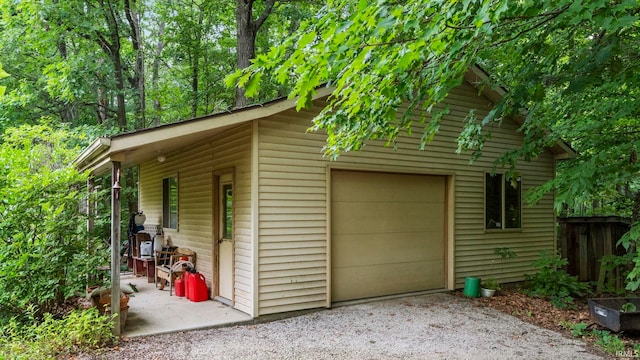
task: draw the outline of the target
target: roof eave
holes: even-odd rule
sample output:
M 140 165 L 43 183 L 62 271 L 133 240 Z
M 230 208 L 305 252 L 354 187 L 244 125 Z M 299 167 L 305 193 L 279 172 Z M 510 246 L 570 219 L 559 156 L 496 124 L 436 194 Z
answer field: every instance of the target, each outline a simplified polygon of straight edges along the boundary
M 551 149 L 554 154 L 554 158 L 557 160 L 564 160 L 573 159 L 577 157 L 577 153 L 571 146 L 566 143 L 562 141 L 557 141 Z
M 111 139 L 106 137 L 98 138 L 91 144 L 83 150 L 73 162 L 78 170 L 82 172 L 92 169 L 96 163 L 101 161 L 102 158 L 108 153 L 111 146 Z
M 131 156 L 135 153 L 140 154 L 144 151 L 147 158 L 160 154 L 170 152 L 170 149 L 162 149 L 163 144 L 169 139 L 176 139 L 186 144 L 191 143 L 194 139 L 199 140 L 206 134 L 225 128 L 270 116 L 296 107 L 298 100 L 282 98 L 273 101 L 227 112 L 219 113 L 159 126 L 97 139 L 80 154 L 73 164 L 81 171 L 89 171 L 94 175 L 99 175 L 105 173 L 109 170 L 109 161 L 121 161 L 125 167 L 135 165 Z M 327 87 L 317 88 L 312 100 L 320 99 L 330 95 L 333 89 Z

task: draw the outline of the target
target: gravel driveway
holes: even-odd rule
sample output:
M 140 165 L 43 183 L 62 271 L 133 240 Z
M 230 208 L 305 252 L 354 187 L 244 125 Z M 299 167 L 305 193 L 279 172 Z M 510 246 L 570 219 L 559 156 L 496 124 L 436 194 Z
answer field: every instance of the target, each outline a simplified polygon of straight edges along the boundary
M 80 355 L 79 359 L 270 359 L 516 359 L 602 359 L 591 352 L 578 340 L 565 338 L 561 334 L 534 326 L 489 308 L 475 307 L 470 300 L 446 294 L 434 294 L 365 303 L 334 308 L 274 322 L 137 338 L 121 343 L 120 349 L 99 355 Z

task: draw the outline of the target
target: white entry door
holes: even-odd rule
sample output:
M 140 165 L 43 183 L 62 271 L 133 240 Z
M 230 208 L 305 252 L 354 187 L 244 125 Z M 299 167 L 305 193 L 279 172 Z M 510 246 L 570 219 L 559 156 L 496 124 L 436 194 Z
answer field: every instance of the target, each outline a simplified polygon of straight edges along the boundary
M 233 233 L 234 229 L 233 222 L 233 186 L 231 174 L 226 174 L 220 177 L 219 191 L 220 191 L 219 197 L 218 226 L 219 230 L 218 251 L 218 268 L 219 300 L 226 303 L 233 303 L 233 266 L 234 240 Z

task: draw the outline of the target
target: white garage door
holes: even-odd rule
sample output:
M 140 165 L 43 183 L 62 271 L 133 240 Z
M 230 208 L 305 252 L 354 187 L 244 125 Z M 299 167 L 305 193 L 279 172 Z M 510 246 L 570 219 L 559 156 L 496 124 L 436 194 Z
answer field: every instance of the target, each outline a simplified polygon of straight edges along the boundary
M 331 298 L 333 302 L 435 289 L 444 287 L 445 229 L 445 178 L 441 176 L 348 171 L 334 170 L 331 174 L 332 187 L 331 198 Z

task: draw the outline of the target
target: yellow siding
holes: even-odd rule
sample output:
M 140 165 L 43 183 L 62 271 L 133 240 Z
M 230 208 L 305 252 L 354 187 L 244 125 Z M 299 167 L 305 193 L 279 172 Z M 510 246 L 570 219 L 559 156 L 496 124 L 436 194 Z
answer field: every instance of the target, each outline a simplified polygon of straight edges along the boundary
M 252 284 L 251 209 L 251 124 L 245 124 L 173 153 L 165 154 L 167 159 L 164 163 L 152 161 L 141 164 L 139 184 L 140 198 L 140 209 L 145 212 L 148 224 L 160 224 L 162 213 L 162 178 L 178 175 L 179 199 L 179 230 L 165 229 L 165 237 L 170 237 L 173 244 L 190 248 L 197 252 L 197 269 L 205 275 L 209 287 L 211 287 L 214 273 L 213 264 L 213 171 L 233 168 L 235 172 L 235 200 L 234 299 L 236 308 L 249 314 L 253 313 Z
M 462 287 L 465 276 L 493 276 L 502 281 L 521 280 L 540 250 L 552 248 L 554 244 L 554 217 L 552 209 L 553 196 L 547 195 L 535 208 L 523 204 L 522 230 L 513 232 L 485 232 L 484 227 L 484 173 L 492 169 L 494 160 L 504 151 L 520 144 L 522 137 L 516 133 L 518 125 L 508 121 L 493 129 L 493 138 L 486 143 L 483 157 L 470 166 L 468 154 L 456 155 L 457 138 L 469 108 L 475 108 L 477 117 L 482 118 L 490 108 L 489 101 L 477 95 L 477 90 L 466 84 L 452 92 L 447 102 L 452 112 L 443 119 L 439 133 L 425 151 L 417 151 L 421 129 L 417 125 L 413 136 L 399 139 L 396 150 L 384 147 L 382 142 L 371 142 L 360 152 L 345 153 L 333 164 L 321 154 L 326 136 L 305 131 L 311 126 L 311 119 L 321 108 L 322 103 L 317 103 L 316 107 L 298 113 L 292 110 L 259 120 L 259 145 L 258 172 L 259 198 L 259 228 L 258 315 L 326 306 L 328 274 L 327 195 L 328 188 L 327 167 L 410 172 L 454 176 L 454 243 L 453 266 L 455 287 Z M 532 162 L 519 164 L 524 192 L 552 177 L 554 172 L 554 156 L 547 152 Z M 518 258 L 507 260 L 503 265 L 494 254 L 495 247 L 509 247 L 518 254 Z

